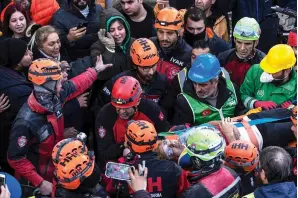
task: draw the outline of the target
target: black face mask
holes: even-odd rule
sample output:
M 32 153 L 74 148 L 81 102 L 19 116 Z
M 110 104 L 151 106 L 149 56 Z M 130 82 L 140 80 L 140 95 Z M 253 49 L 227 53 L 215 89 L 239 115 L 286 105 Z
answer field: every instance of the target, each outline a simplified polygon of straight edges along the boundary
M 80 1 L 76 2 L 73 2 L 74 6 L 78 8 L 79 10 L 83 10 L 88 6 L 88 2 L 87 0 L 86 5 L 80 5 L 79 2 Z
M 200 40 L 204 40 L 206 36 L 206 29 L 202 32 L 198 34 L 195 35 L 191 33 L 185 28 L 184 31 L 184 40 L 191 46 L 193 46 L 195 42 L 196 41 Z

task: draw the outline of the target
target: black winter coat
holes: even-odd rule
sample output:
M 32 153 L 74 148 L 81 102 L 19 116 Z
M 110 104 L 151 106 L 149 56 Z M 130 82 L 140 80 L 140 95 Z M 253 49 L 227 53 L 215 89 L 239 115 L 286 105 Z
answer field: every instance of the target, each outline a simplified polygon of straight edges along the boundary
M 100 5 L 96 5 L 93 0 L 90 1 L 89 8 L 89 15 L 85 18 L 80 12 L 80 11 L 71 4 L 71 0 L 68 0 L 68 4 L 62 8 L 61 8 L 53 15 L 51 23 L 56 29 L 59 33 L 62 45 L 68 50 L 69 56 L 71 60 L 75 60 L 82 57 L 90 55 L 90 48 L 93 43 L 98 39 L 97 33 L 100 28 L 100 12 L 102 11 L 102 7 Z M 81 38 L 73 42 L 68 42 L 67 35 L 70 29 L 79 25 L 79 23 L 88 23 L 87 27 L 87 31 L 85 35 Z
M 8 145 L 8 141 L 11 127 L 14 120 L 16 116 L 20 109 L 27 100 L 28 96 L 31 94 L 33 86 L 30 82 L 27 81 L 25 76 L 22 72 L 18 72 L 8 68 L 0 66 L 0 95 L 5 94 L 9 99 L 10 107 L 6 110 L 0 114 L 0 141 L 1 139 L 0 146 L 0 163 L 6 161 L 6 153 Z

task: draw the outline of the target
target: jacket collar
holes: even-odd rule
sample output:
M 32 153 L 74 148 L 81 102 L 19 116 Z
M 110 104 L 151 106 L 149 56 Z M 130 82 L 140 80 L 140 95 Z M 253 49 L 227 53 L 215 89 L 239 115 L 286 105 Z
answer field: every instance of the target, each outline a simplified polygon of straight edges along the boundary
M 227 84 L 225 79 L 224 78 L 220 76 L 219 78 L 218 85 L 218 92 L 216 108 L 221 108 L 223 105 L 228 99 L 232 94 L 232 92 L 227 88 Z M 198 98 L 194 89 L 192 81 L 188 79 L 185 84 L 183 88 L 183 92 L 187 94 L 193 98 L 199 101 L 210 105 L 208 101 L 206 99 Z
M 48 110 L 46 109 L 39 103 L 38 102 L 35 97 L 33 93 L 33 91 L 28 98 L 28 100 L 27 100 L 29 108 L 34 112 L 36 112 L 42 114 L 48 113 Z

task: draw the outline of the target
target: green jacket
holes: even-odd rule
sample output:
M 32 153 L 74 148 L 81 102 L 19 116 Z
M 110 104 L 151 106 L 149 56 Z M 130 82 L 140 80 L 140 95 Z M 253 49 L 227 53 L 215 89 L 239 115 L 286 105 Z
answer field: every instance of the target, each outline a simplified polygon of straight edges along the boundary
M 296 71 L 293 70 L 290 75 L 290 80 L 286 83 L 282 85 L 277 87 L 272 83 L 264 83 L 260 82 L 260 78 L 263 72 L 259 64 L 256 64 L 251 67 L 247 73 L 243 84 L 241 85 L 240 90 L 241 99 L 245 107 L 250 109 L 254 109 L 254 102 L 258 101 L 272 101 L 279 105 L 287 101 L 292 100 L 296 98 L 297 90 L 297 76 Z

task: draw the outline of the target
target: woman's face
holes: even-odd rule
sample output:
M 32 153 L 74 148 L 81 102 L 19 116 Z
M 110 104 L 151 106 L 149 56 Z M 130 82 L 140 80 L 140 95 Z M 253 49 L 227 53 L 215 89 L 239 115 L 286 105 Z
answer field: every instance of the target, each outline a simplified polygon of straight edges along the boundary
M 57 33 L 52 33 L 50 34 L 49 34 L 45 42 L 43 42 L 40 50 L 41 50 L 47 55 L 51 57 L 55 58 L 59 57 L 60 53 L 61 44 L 60 41 L 59 37 Z
M 23 34 L 25 31 L 27 26 L 27 22 L 25 17 L 21 12 L 17 11 L 11 15 L 9 23 L 9 27 L 14 33 L 15 34 Z
M 126 37 L 126 32 L 125 28 L 122 23 L 118 22 L 120 21 L 115 21 L 115 22 L 111 24 L 109 31 L 109 32 L 113 37 L 115 41 L 116 46 L 117 45 L 121 45 L 125 39 Z

